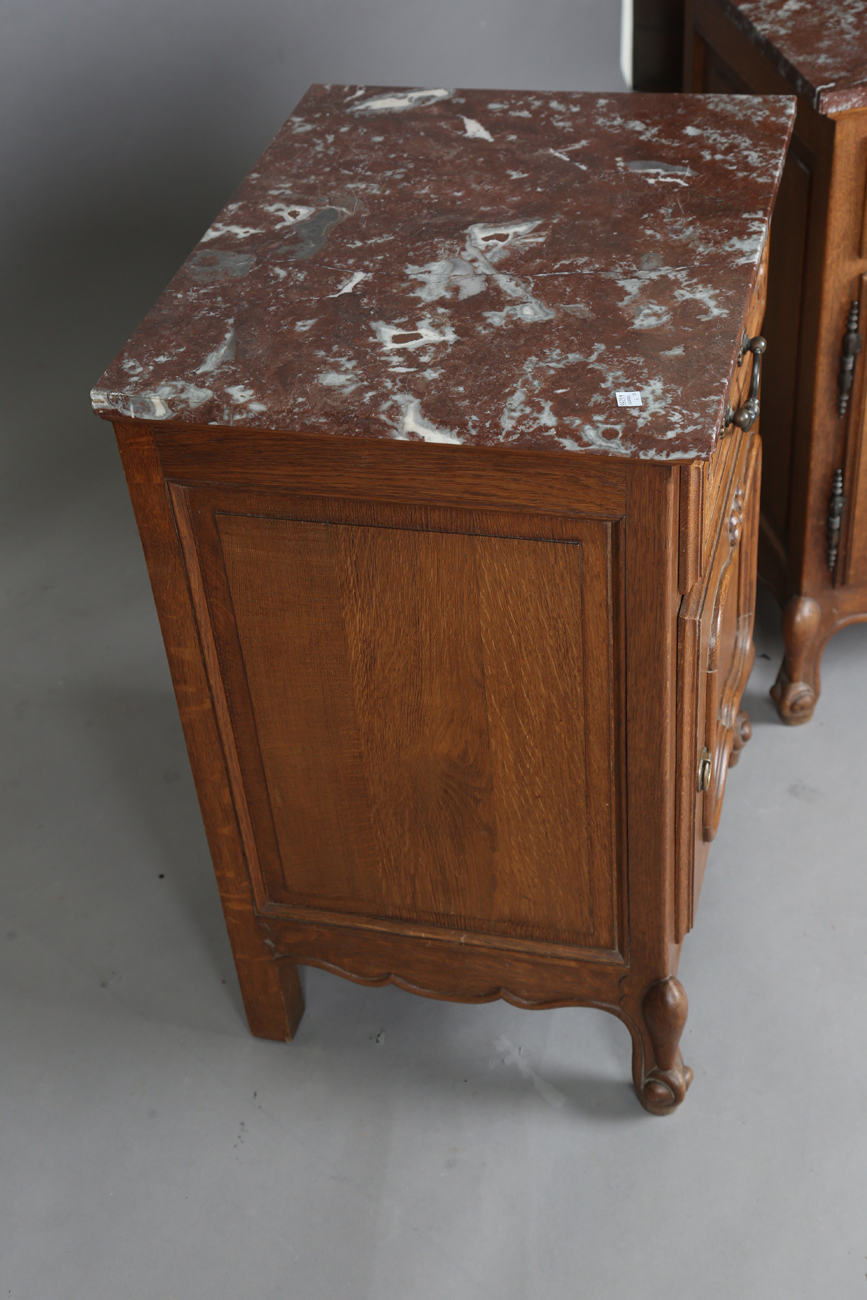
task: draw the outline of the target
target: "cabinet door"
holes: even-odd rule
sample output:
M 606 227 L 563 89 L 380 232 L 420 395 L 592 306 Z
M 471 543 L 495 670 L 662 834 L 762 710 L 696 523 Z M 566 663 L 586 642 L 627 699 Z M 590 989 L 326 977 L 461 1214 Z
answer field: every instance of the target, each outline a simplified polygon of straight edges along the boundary
M 680 890 L 678 916 L 681 935 L 692 925 L 708 850 L 719 824 L 728 770 L 737 760 L 749 725 L 740 713 L 741 698 L 754 661 L 753 628 L 755 602 L 761 463 L 761 444 L 758 435 L 734 433 L 739 442 L 730 456 L 726 488 L 715 511 L 705 578 L 683 598 L 679 619 L 679 717 L 681 756 L 681 785 L 679 794 Z
M 623 942 L 618 727 L 620 591 L 619 524 L 319 498 L 173 488 L 173 495 L 203 639 L 212 641 L 212 690 L 225 701 L 225 745 L 236 755 L 236 804 L 243 823 L 260 912 L 421 932 L 461 931 L 470 942 L 496 936 L 613 955 Z

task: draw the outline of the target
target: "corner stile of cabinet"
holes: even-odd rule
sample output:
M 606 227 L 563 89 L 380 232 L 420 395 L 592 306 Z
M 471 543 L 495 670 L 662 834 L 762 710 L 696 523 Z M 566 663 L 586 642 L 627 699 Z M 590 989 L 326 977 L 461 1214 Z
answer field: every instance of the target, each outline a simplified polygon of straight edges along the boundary
M 679 466 L 678 572 L 678 590 L 682 596 L 701 578 L 703 570 L 702 540 L 704 535 L 703 513 L 704 509 L 704 466 L 702 462 L 693 462 Z
M 303 1007 L 299 988 L 276 966 L 255 922 L 253 892 L 208 678 L 177 528 L 151 425 L 135 422 L 113 422 L 147 566 L 223 908 L 248 1021 L 253 1035 L 291 1041 Z
M 676 973 L 675 928 L 675 804 L 676 630 L 678 605 L 678 469 L 657 464 L 632 474 L 627 512 L 626 570 L 627 574 L 626 718 L 627 748 L 627 833 L 629 870 L 630 960 L 644 984 Z M 652 871 L 649 863 L 660 864 Z

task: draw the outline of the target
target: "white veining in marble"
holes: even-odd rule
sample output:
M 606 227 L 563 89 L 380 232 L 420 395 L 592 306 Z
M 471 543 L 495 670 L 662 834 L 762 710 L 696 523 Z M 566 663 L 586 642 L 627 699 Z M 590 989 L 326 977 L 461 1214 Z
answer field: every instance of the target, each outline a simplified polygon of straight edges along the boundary
M 769 205 L 780 175 L 792 105 L 746 97 L 610 96 L 338 87 L 313 89 L 190 257 L 94 395 L 95 408 L 131 418 L 266 427 L 480 445 L 547 447 L 662 459 L 709 454 L 716 439 L 751 283 L 767 236 Z M 640 391 L 642 408 L 617 408 L 617 389 Z

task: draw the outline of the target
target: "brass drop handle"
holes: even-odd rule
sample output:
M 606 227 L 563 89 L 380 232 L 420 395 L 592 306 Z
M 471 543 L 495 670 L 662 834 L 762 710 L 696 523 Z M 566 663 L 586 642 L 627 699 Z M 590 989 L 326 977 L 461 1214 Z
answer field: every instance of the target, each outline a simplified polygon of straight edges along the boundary
M 698 793 L 703 793 L 707 792 L 710 786 L 713 766 L 713 760 L 709 750 L 705 746 L 701 752 L 697 778 Z
M 749 391 L 746 401 L 735 411 L 727 404 L 725 414 L 725 427 L 733 424 L 745 431 L 749 430 L 759 416 L 760 408 L 758 395 L 761 377 L 761 358 L 767 346 L 765 338 L 760 335 L 750 339 L 745 334 L 741 351 L 741 361 L 748 351 L 753 353 L 754 359 Z

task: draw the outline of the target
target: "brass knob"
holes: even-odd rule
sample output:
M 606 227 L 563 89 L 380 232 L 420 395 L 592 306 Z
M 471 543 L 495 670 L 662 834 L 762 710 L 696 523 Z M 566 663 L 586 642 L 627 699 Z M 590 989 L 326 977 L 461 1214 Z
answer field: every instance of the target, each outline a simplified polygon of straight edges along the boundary
M 698 768 L 698 780 L 697 787 L 699 793 L 706 793 L 710 786 L 713 766 L 713 761 L 712 756 L 708 749 L 704 747 L 701 752 L 700 760 Z

